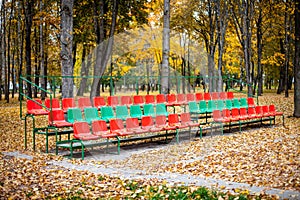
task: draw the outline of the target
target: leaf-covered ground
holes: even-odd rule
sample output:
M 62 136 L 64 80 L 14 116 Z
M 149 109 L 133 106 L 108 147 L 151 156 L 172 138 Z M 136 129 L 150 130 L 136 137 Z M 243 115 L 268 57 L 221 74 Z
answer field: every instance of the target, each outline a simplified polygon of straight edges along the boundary
M 69 160 L 75 163 L 90 163 L 94 165 L 100 164 L 104 166 L 146 170 L 149 174 L 156 172 L 171 172 L 194 175 L 250 184 L 250 185 L 290 190 L 300 191 L 300 119 L 290 118 L 293 112 L 293 97 L 285 98 L 281 95 L 267 94 L 259 98 L 260 105 L 274 103 L 279 111 L 283 111 L 285 115 L 285 127 L 282 126 L 281 118 L 276 118 L 276 127 L 248 128 L 243 128 L 242 133 L 219 135 L 173 145 L 169 145 L 165 148 L 155 149 L 146 153 L 137 153 L 123 160 L 88 160 L 84 161 L 76 160 Z M 9 105 L 1 101 L 0 120 L 0 146 L 1 152 L 13 152 L 18 151 L 33 156 L 32 160 L 24 158 L 11 157 L 1 153 L 0 158 L 0 199 L 19 199 L 27 198 L 34 199 L 63 197 L 64 198 L 78 197 L 85 198 L 130 198 L 161 199 L 162 197 L 172 199 L 173 195 L 183 194 L 184 198 L 191 198 L 201 197 L 203 188 L 190 187 L 174 188 L 156 179 L 131 181 L 114 178 L 105 175 L 99 176 L 87 171 L 81 171 L 71 170 L 47 164 L 51 160 L 62 160 L 62 157 L 44 153 L 44 137 L 37 137 L 37 152 L 32 151 L 32 139 L 29 133 L 28 138 L 28 150 L 24 151 L 24 122 L 20 120 L 18 102 L 14 100 Z M 215 193 L 210 191 L 211 198 L 230 199 L 228 194 Z M 35 122 L 40 126 L 46 124 L 46 118 L 41 117 Z M 50 149 L 54 149 L 54 140 L 50 137 Z M 245 191 L 241 197 L 254 198 Z M 277 198 L 270 196 L 262 195 L 261 198 Z

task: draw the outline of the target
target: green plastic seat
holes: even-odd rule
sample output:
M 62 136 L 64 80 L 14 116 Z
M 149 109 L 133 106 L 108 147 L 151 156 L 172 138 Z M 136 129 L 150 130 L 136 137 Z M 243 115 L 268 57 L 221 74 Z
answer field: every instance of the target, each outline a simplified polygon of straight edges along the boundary
M 209 113 L 211 113 L 215 110 L 217 110 L 216 101 L 212 100 L 209 100 L 207 106 L 207 112 Z
M 107 123 L 110 119 L 115 118 L 114 112 L 112 107 L 110 106 L 104 106 L 100 108 L 101 115 L 101 119 L 106 121 Z
M 130 108 L 130 115 L 131 117 L 141 119 L 143 115 L 140 105 L 131 105 Z
M 69 108 L 67 112 L 67 121 L 71 123 L 73 123 L 77 121 L 84 121 L 83 119 L 81 110 L 78 108 Z
M 152 104 L 145 104 L 143 108 L 144 110 L 144 116 L 150 116 L 155 117 L 156 115 L 154 109 L 154 105 Z
M 221 110 L 225 109 L 225 105 L 223 100 L 217 100 L 217 109 L 223 111 Z
M 243 108 L 248 108 L 248 102 L 246 98 L 240 98 L 240 107 Z
M 96 107 L 87 107 L 83 109 L 85 110 L 84 111 L 85 121 L 89 123 L 89 124 L 93 123 L 91 122 L 95 120 L 100 120 L 101 118 L 99 117 L 98 110 Z
M 200 115 L 201 114 L 208 112 L 207 111 L 207 104 L 205 100 L 203 100 L 199 102 Z
M 200 114 L 201 112 L 200 111 L 199 104 L 198 106 L 197 102 L 193 101 L 189 102 L 188 101 L 189 112 L 192 114 Z
M 239 99 L 235 98 L 232 100 L 233 106 L 233 108 L 238 108 L 238 110 L 241 106 L 240 105 Z
M 125 120 L 129 117 L 130 117 L 129 113 L 128 112 L 127 106 L 125 105 L 121 106 L 116 106 L 116 118 L 118 118 L 124 120 Z
M 167 112 L 166 105 L 163 103 L 159 104 L 157 104 L 156 107 L 156 115 L 161 115 L 168 116 L 169 113 Z
M 232 104 L 232 100 L 228 99 L 226 99 L 225 102 L 226 109 L 231 110 L 233 106 Z

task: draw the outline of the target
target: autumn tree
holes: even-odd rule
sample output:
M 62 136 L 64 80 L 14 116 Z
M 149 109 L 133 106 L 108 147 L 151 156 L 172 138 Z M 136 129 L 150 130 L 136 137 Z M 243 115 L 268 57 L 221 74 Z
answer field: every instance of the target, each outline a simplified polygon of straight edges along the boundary
M 296 117 L 300 117 L 300 0 L 297 0 L 295 4 L 295 51 L 294 70 L 294 114 L 292 114 Z

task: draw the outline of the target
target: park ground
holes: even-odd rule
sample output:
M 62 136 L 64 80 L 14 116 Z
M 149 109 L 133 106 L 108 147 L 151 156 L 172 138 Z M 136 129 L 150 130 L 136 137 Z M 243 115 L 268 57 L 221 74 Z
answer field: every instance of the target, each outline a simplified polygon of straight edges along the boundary
M 283 126 L 281 118 L 276 118 L 276 125 L 271 127 L 266 126 L 258 127 L 244 127 L 242 132 L 226 133 L 224 135 L 214 134 L 211 138 L 210 133 L 201 139 L 195 137 L 189 141 L 184 141 L 179 144 L 172 142 L 168 144 L 162 144 L 149 148 L 137 145 L 129 150 L 121 149 L 121 157 L 108 156 L 96 150 L 89 151 L 85 160 L 75 159 L 68 159 L 58 155 L 44 153 L 45 145 L 44 137 L 38 135 L 37 142 L 37 151 L 33 152 L 31 145 L 25 151 L 24 146 L 24 121 L 20 120 L 19 113 L 19 102 L 13 98 L 10 103 L 0 102 L 0 199 L 92 199 L 96 198 L 103 199 L 191 199 L 208 197 L 218 199 L 300 199 L 300 138 L 300 119 L 293 118 L 293 92 L 288 98 L 272 93 L 266 93 L 258 99 L 260 104 L 275 104 L 278 111 L 283 111 L 285 116 L 285 126 Z M 194 177 L 200 180 L 220 180 L 200 186 L 194 181 L 187 181 L 179 178 L 184 176 L 189 178 Z M 46 118 L 40 117 L 36 125 L 42 125 L 46 123 Z M 54 139 L 50 138 L 50 149 L 54 150 Z M 120 172 L 119 176 L 111 172 L 111 169 Z M 172 178 L 164 178 L 166 174 L 171 174 Z M 136 173 L 131 178 L 125 175 L 132 174 Z M 261 188 L 255 191 L 250 188 Z M 31 138 L 28 138 L 30 144 Z M 178 178 L 178 182 L 174 181 Z

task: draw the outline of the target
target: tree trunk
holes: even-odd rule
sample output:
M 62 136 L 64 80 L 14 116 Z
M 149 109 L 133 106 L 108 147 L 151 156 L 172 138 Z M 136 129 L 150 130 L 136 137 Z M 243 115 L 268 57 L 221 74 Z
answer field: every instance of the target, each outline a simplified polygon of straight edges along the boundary
M 63 75 L 62 82 L 62 98 L 73 97 L 73 78 L 65 76 L 73 76 L 73 61 L 72 57 L 73 37 L 73 6 L 74 0 L 62 0 L 61 3 L 61 53 L 61 57 L 62 77 Z
M 25 0 L 23 6 L 24 6 L 25 14 L 25 53 L 26 69 L 26 73 L 27 77 L 26 77 L 29 82 L 31 82 L 31 67 L 32 69 L 31 62 L 31 31 L 33 15 L 33 11 L 32 10 L 34 6 L 34 0 Z M 32 88 L 31 84 L 27 82 L 27 94 L 31 99 L 32 97 Z
M 163 45 L 162 57 L 161 76 L 161 93 L 163 94 L 167 94 L 170 92 L 169 83 L 169 63 L 170 43 L 170 0 L 164 0 L 164 7 L 163 26 L 163 42 L 162 47 Z
M 18 72 L 19 80 L 19 90 L 23 91 L 23 88 L 20 88 L 21 87 L 23 87 L 23 85 L 20 81 L 20 78 L 22 74 L 23 62 L 23 45 L 24 47 L 23 39 L 23 35 L 21 29 L 21 3 L 19 2 L 17 2 L 18 10 L 18 18 L 17 27 L 18 43 L 17 47 L 19 51 L 18 52 L 18 57 L 17 55 L 19 71 Z M 20 101 L 23 100 L 23 96 L 19 96 L 19 99 Z
M 261 96 L 263 92 L 263 70 L 261 62 L 262 56 L 262 37 L 263 33 L 262 32 L 262 7 L 260 6 L 258 6 L 259 12 L 259 14 L 256 26 L 257 26 L 257 62 L 257 74 L 258 92 L 257 96 Z M 260 1 L 259 1 L 260 3 L 262 2 Z
M 43 19 L 44 18 L 40 17 L 39 35 L 40 49 L 40 76 L 41 89 L 42 87 L 45 91 L 47 88 L 46 88 L 47 86 L 45 74 L 44 59 L 45 59 L 44 54 L 44 47 L 43 30 Z M 40 12 L 44 11 L 43 10 L 43 0 L 40 0 Z M 43 99 L 44 100 L 46 96 L 46 93 L 43 91 L 41 91 L 41 99 Z
M 82 77 L 87 76 L 88 76 L 89 72 L 89 69 L 91 61 L 91 54 L 89 54 L 87 60 L 86 57 L 86 47 L 84 44 L 83 48 L 82 55 L 81 74 L 81 80 L 77 95 L 78 96 L 83 96 L 86 86 L 87 80 L 87 78 L 82 78 Z
M 300 0 L 296 0 L 295 7 L 295 53 L 294 72 L 294 112 L 293 114 L 294 116 L 299 118 L 300 116 Z
M 40 65 L 38 57 L 39 55 L 39 43 L 38 45 L 39 41 L 37 31 L 37 26 L 34 30 L 35 46 L 34 59 L 35 57 L 34 61 L 34 65 L 35 67 L 34 76 L 35 74 L 34 79 L 35 85 L 39 86 L 39 83 Z M 34 97 L 37 98 L 38 92 L 38 88 L 36 87 L 34 87 Z
M 112 58 L 112 52 L 114 40 L 114 35 L 116 24 L 118 9 L 118 7 L 119 1 L 115 0 L 113 1 L 112 16 L 112 20 L 110 28 L 109 39 L 108 38 L 105 42 L 104 40 L 103 35 L 105 29 L 103 21 L 100 22 L 100 29 L 99 43 L 96 50 L 96 61 L 94 67 L 94 77 L 91 89 L 90 97 L 91 99 L 96 96 L 100 94 L 100 90 L 98 90 L 101 76 L 104 72 L 108 62 L 110 58 Z M 104 5 L 102 5 L 102 10 L 104 10 Z M 97 34 L 98 30 L 98 28 L 97 27 L 96 32 Z M 103 16 L 101 19 L 103 20 Z M 110 61 L 113 62 L 112 60 Z

